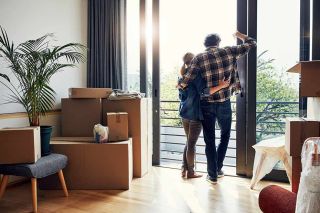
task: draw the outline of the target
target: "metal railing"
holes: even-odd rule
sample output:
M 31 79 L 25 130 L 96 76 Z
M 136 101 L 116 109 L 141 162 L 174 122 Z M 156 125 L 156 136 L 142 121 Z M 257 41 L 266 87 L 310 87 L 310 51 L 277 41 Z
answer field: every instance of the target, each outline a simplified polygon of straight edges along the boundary
M 161 128 L 160 151 L 160 159 L 161 165 L 177 168 L 181 166 L 183 151 L 185 144 L 185 135 L 179 115 L 178 110 L 179 104 L 179 100 L 160 100 L 160 120 Z M 284 134 L 285 124 L 285 118 L 288 117 L 298 116 L 298 102 L 281 102 L 272 101 L 268 102 L 257 102 L 257 113 L 256 111 L 257 119 L 257 142 L 263 139 Z M 225 167 L 236 168 L 236 103 L 232 100 L 232 111 L 233 115 L 230 141 L 225 161 Z M 205 144 L 201 133 L 196 148 L 195 166 L 198 171 L 205 171 L 206 164 L 205 149 Z M 215 135 L 220 136 L 219 127 L 217 126 Z M 215 138 L 219 141 L 219 136 Z

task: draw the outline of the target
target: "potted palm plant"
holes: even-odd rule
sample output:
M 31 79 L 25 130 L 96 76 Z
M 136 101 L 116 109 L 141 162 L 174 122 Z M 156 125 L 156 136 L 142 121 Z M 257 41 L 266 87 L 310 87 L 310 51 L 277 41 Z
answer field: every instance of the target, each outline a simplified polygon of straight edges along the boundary
M 44 116 L 47 112 L 53 109 L 55 101 L 55 91 L 50 85 L 50 78 L 56 73 L 68 67 L 74 67 L 76 63 L 85 62 L 85 57 L 83 52 L 86 48 L 82 45 L 78 43 L 69 43 L 59 46 L 54 46 L 50 45 L 50 40 L 53 36 L 53 34 L 47 34 L 37 39 L 24 42 L 16 46 L 13 42 L 9 40 L 8 36 L 5 30 L 0 25 L 0 57 L 4 59 L 11 71 L 12 75 L 0 73 L 0 84 L 7 88 L 9 92 L 6 102 L 1 104 L 17 103 L 22 105 L 27 112 L 30 126 L 40 126 L 39 121 L 40 116 Z M 42 154 L 45 155 L 50 153 L 49 146 L 52 127 L 45 126 L 41 126 L 41 140 Z M 10 78 L 12 77 L 16 78 L 17 85 Z

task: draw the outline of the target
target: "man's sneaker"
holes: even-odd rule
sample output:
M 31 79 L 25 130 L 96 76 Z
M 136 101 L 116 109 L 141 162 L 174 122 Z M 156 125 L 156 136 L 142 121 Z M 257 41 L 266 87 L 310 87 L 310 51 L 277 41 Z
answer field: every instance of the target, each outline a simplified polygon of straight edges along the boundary
M 224 172 L 221 170 L 217 172 L 217 177 L 219 178 L 224 177 Z
M 213 184 L 217 184 L 217 178 L 214 178 L 208 175 L 207 176 L 206 180 L 210 183 Z

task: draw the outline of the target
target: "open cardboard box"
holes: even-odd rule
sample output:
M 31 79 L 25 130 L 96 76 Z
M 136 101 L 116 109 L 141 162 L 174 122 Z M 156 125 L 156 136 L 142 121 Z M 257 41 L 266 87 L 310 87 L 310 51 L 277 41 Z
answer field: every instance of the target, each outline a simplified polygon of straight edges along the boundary
M 298 63 L 286 72 L 299 73 L 301 74 L 301 96 L 306 97 L 320 97 L 320 60 L 316 61 L 302 61 Z

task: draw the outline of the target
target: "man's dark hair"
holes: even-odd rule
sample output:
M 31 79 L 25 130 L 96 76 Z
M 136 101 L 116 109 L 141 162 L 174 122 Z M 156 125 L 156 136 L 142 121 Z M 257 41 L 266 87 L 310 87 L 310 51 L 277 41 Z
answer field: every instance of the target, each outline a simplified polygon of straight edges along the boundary
M 221 40 L 219 35 L 215 33 L 213 34 L 211 34 L 207 35 L 204 41 L 204 43 L 205 47 L 216 46 L 220 43 Z

